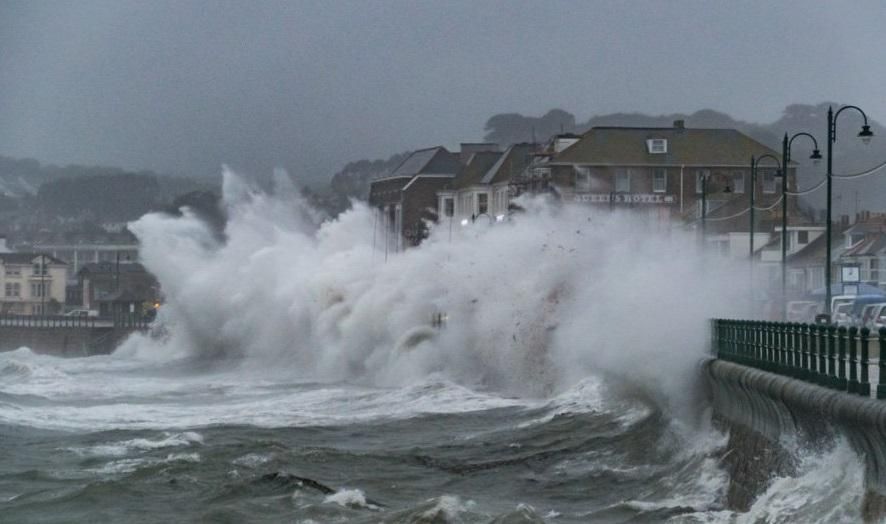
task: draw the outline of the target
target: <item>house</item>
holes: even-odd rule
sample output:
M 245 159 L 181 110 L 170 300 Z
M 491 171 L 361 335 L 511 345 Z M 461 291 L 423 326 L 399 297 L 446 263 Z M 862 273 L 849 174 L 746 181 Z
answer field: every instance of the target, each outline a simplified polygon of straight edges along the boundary
M 504 153 L 490 151 L 474 153 L 469 159 L 464 169 L 437 193 L 438 199 L 438 216 L 455 220 L 460 223 L 467 220 L 473 221 L 483 219 L 490 222 L 502 220 L 508 213 L 512 197 L 515 195 L 514 185 L 516 180 L 532 162 L 537 148 L 534 144 L 523 143 L 510 146 Z
M 866 212 L 862 212 L 856 216 L 856 222 L 843 232 L 843 250 L 839 257 L 836 261 L 838 265 L 857 265 L 859 269 L 860 281 L 886 290 L 886 214 Z M 839 282 L 840 272 L 833 272 Z
M 81 304 L 83 308 L 98 311 L 100 317 L 115 317 L 132 314 L 142 316 L 151 314 L 161 299 L 159 285 L 155 277 L 146 270 L 141 263 L 127 263 L 105 262 L 85 264 L 78 273 L 78 285 L 82 297 Z
M 705 192 L 707 243 L 727 245 L 720 250 L 732 253 L 748 253 L 750 228 L 747 215 L 725 219 L 748 208 L 751 183 L 750 166 L 751 158 L 767 155 L 780 159 L 780 154 L 737 130 L 688 128 L 679 119 L 670 127 L 594 127 L 561 151 L 553 153 L 548 161 L 538 168 L 564 200 L 595 206 L 628 207 L 659 222 L 689 221 L 697 224 L 701 216 L 702 193 Z M 775 163 L 766 158 L 757 172 L 755 207 L 762 208 L 775 204 L 780 197 L 781 185 Z M 766 245 L 771 228 L 769 223 L 780 217 L 780 208 L 776 205 L 770 212 L 759 212 L 754 234 L 762 234 L 758 246 Z M 795 188 L 795 165 L 788 168 L 788 188 Z M 791 204 L 789 213 L 798 216 L 795 205 Z
M 372 181 L 370 185 L 369 204 L 376 209 L 376 227 L 375 232 L 379 237 L 379 242 L 386 251 L 399 251 L 409 246 L 414 246 L 427 236 L 426 221 L 437 220 L 437 192 L 462 171 L 463 165 L 459 160 L 459 155 L 450 152 L 444 147 L 438 146 L 413 152 L 396 168 L 389 174 Z
M 48 238 L 42 238 L 29 241 L 18 242 L 15 247 L 19 251 L 29 251 L 44 252 L 67 263 L 68 271 L 67 277 L 70 283 L 77 280 L 77 274 L 84 265 L 91 263 L 124 261 L 138 259 L 138 241 L 128 230 L 118 233 L 67 233 L 54 235 Z
M 824 286 L 825 226 L 806 222 L 795 224 L 789 224 L 786 229 L 787 235 L 785 258 L 787 265 L 786 274 L 788 295 L 796 300 L 802 298 L 813 290 Z M 782 254 L 782 239 L 781 224 L 773 225 L 774 229 L 769 242 L 756 252 L 756 258 L 759 269 L 759 286 L 774 289 L 780 289 Z
M 63 261 L 44 253 L 8 253 L 0 253 L 0 288 L 3 292 L 0 308 L 4 314 L 34 315 L 55 314 L 60 313 L 64 307 L 67 265 Z

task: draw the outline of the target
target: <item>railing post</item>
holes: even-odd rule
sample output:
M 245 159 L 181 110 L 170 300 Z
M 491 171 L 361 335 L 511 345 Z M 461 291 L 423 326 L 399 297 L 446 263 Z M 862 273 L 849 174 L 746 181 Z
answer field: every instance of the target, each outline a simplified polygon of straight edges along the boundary
M 847 350 L 846 346 L 847 340 L 847 328 L 841 325 L 838 329 L 838 337 L 837 341 L 838 345 L 837 364 L 837 373 L 835 383 L 837 388 L 845 391 L 847 387 L 846 374 L 846 356 Z
M 886 360 L 884 360 L 884 354 L 886 354 L 886 327 L 881 327 L 878 332 L 879 338 L 878 370 L 877 398 L 882 399 L 886 398 Z
M 800 378 L 807 381 L 809 378 L 808 329 L 808 325 L 804 323 L 800 323 L 798 326 L 799 352 L 799 358 Z
M 823 325 L 814 326 L 818 329 L 818 334 L 816 348 L 816 352 L 818 355 L 818 366 L 816 366 L 816 370 L 815 381 L 824 387 L 828 382 L 828 327 Z
M 863 327 L 860 332 L 861 353 L 860 362 L 860 382 L 858 388 L 858 393 L 863 396 L 868 397 L 870 396 L 869 368 L 869 349 L 868 345 L 870 340 L 870 329 L 866 327 Z
M 858 350 L 857 346 L 858 336 L 858 328 L 853 326 L 848 329 L 848 347 L 849 351 L 848 356 L 849 362 L 849 373 L 847 387 L 848 393 L 859 393 L 859 386 L 857 369 L 858 363 Z
M 833 388 L 837 387 L 837 380 L 836 357 L 837 354 L 836 341 L 838 333 L 836 326 L 831 325 L 827 327 L 827 372 L 828 372 L 826 384 L 829 387 Z
M 787 366 L 787 324 L 779 322 L 774 322 L 773 325 L 775 328 L 777 337 L 776 338 L 777 361 L 778 363 L 777 368 L 781 374 L 789 375 L 789 370 Z

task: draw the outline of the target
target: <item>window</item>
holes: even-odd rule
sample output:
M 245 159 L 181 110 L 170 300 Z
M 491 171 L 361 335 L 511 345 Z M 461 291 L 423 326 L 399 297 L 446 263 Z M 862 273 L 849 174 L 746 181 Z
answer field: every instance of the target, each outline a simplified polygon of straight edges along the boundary
M 575 187 L 577 192 L 587 192 L 591 190 L 591 171 L 589 167 L 577 166 L 575 168 Z
M 772 170 L 767 170 L 763 172 L 763 193 L 767 193 L 770 194 L 775 192 L 775 172 Z
M 667 139 L 647 139 L 647 149 L 648 153 L 653 154 L 663 154 L 667 153 Z
M 798 231 L 798 244 L 807 244 L 809 240 L 809 232 L 804 230 L 805 231 Z
M 462 216 L 469 215 L 473 215 L 474 203 L 472 200 L 473 196 L 469 193 L 465 193 L 465 194 L 461 196 L 461 210 L 460 212 Z
M 485 214 L 483 213 L 488 213 L 488 193 L 477 193 L 478 201 L 478 215 Z
M 735 171 L 733 174 L 733 192 L 740 194 L 745 192 L 745 171 Z
M 869 280 L 876 282 L 880 281 L 879 280 L 879 258 L 872 258 L 870 261 L 870 276 Z
M 31 283 L 31 297 L 42 297 L 46 296 L 45 294 L 46 288 L 44 283 L 40 282 L 41 283 Z
M 444 217 L 454 217 L 454 198 L 450 197 L 446 197 L 448 198 L 444 198 Z
M 32 268 L 34 276 L 48 275 L 48 267 L 46 263 L 42 263 L 42 264 L 38 262 L 33 264 L 33 268 Z
M 533 175 L 538 178 L 550 178 L 551 174 L 551 169 L 549 168 L 534 168 L 533 171 Z
M 630 192 L 630 185 L 631 171 L 628 169 L 619 169 L 616 171 L 615 182 L 615 192 Z
M 653 192 L 658 193 L 662 193 L 667 191 L 667 173 L 666 169 L 660 168 L 656 168 L 653 173 Z
M 14 296 L 12 290 L 12 284 L 10 283 L 6 283 L 5 286 L 5 296 L 10 297 L 10 296 Z
M 696 193 L 700 195 L 703 191 L 704 185 L 704 178 L 710 176 L 710 170 L 696 170 Z

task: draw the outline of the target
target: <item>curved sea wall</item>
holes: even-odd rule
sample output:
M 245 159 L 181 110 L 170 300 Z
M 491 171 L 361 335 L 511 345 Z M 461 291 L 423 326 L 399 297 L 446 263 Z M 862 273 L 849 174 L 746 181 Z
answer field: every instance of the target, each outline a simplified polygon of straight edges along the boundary
M 729 450 L 724 460 L 732 476 L 727 501 L 734 509 L 746 510 L 774 475 L 790 475 L 794 468 L 794 456 L 781 444 L 787 440 L 810 446 L 820 445 L 839 435 L 844 435 L 866 463 L 865 481 L 866 489 L 863 512 L 868 521 L 886 515 L 886 402 L 847 394 L 776 374 L 716 359 L 703 363 L 703 373 L 716 420 L 730 428 Z

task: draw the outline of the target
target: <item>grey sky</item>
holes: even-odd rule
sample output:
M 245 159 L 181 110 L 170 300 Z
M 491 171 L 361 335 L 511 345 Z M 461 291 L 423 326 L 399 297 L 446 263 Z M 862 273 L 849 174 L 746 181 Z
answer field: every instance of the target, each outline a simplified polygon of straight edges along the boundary
M 197 174 L 213 172 L 224 162 L 252 172 L 283 165 L 296 174 L 331 174 L 349 160 L 380 157 L 411 148 L 481 139 L 486 118 L 497 112 L 539 115 L 556 106 L 574 112 L 581 121 L 593 114 L 623 111 L 662 113 L 714 108 L 748 121 L 773 121 L 787 103 L 833 100 L 860 105 L 875 119 L 886 122 L 886 98 L 881 94 L 886 76 L 886 8 L 879 2 L 401 2 L 379 1 L 256 2 L 108 1 L 42 2 L 0 0 L 0 154 L 32 157 L 49 162 L 99 164 Z

